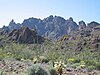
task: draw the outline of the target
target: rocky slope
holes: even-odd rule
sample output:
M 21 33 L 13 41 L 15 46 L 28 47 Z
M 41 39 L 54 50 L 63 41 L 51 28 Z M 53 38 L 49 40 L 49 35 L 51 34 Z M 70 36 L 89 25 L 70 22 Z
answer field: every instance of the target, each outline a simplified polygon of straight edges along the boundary
M 34 30 L 32 30 L 27 27 L 22 27 L 19 29 L 15 29 L 11 31 L 8 35 L 8 40 L 17 41 L 15 42 L 24 43 L 42 43 L 44 40 L 44 38 L 38 35 L 36 31 Z

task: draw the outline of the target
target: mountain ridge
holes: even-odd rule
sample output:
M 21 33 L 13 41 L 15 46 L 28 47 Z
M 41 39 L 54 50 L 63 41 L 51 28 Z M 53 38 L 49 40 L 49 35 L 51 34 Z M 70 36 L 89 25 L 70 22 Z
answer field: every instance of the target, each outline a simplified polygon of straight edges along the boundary
M 67 20 L 63 18 L 64 17 L 50 15 L 49 17 L 45 18 L 42 20 L 37 18 L 33 18 L 32 16 L 32 18 L 24 19 L 24 20 L 21 24 L 19 23 L 15 23 L 13 19 L 11 21 L 8 26 L 3 26 L 2 29 L 6 31 L 12 31 L 14 29 L 18 29 L 22 27 L 23 26 L 25 26 L 31 29 L 36 29 L 38 34 L 44 37 L 47 37 L 51 40 L 55 40 L 53 39 L 59 38 L 67 34 L 73 33 L 74 32 L 80 29 L 88 28 L 92 28 L 97 26 L 100 25 L 100 24 L 94 21 L 91 22 L 87 24 L 83 21 L 79 21 L 79 24 L 78 24 L 74 21 L 72 17 L 71 17 L 68 19 Z

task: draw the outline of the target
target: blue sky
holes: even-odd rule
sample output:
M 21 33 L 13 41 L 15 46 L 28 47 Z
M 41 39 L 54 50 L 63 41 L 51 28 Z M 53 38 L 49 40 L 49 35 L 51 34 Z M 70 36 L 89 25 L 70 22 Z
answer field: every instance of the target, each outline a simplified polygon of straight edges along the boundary
M 14 19 L 16 23 L 17 22 L 23 23 L 22 22 L 23 20 L 28 18 L 31 17 L 41 18 L 42 19 L 49 16 L 50 15 L 55 15 L 64 17 L 66 19 L 70 18 L 68 17 L 72 17 L 75 19 L 73 20 L 77 22 L 77 24 L 80 20 L 84 20 L 87 24 L 88 23 L 92 21 L 96 21 L 100 23 L 100 0 L 0 0 L 0 27 L 2 27 L 4 25 L 8 25 L 11 20 Z

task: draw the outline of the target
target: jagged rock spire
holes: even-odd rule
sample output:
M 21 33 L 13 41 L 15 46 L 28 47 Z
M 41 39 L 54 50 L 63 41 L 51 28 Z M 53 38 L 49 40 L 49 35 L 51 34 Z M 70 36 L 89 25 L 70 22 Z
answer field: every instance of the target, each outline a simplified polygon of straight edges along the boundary
M 69 21 L 73 21 L 73 18 L 71 17 L 70 16 Z
M 83 29 L 86 28 L 86 25 L 84 21 L 82 20 L 83 21 L 79 21 L 79 29 Z
M 14 22 L 14 19 L 12 19 L 10 23 L 9 24 L 9 25 L 13 25 L 17 23 Z

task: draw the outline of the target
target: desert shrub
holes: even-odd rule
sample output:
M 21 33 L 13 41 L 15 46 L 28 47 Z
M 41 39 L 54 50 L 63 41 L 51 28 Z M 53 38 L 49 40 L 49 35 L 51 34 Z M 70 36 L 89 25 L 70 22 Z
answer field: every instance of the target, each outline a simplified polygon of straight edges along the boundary
M 81 61 L 79 59 L 71 58 L 70 58 L 66 61 L 69 63 L 79 63 Z
M 4 75 L 2 70 L 1 72 L 0 70 L 0 75 Z
M 50 75 L 56 75 L 56 70 L 52 68 L 50 69 L 49 70 Z
M 0 54 L 0 59 L 1 61 L 4 57 L 5 59 L 5 54 L 1 53 Z
M 96 61 L 91 60 L 85 60 L 86 65 L 89 66 L 97 64 L 94 62 Z
M 32 59 L 33 57 L 33 52 L 30 50 L 24 49 L 20 52 L 19 56 L 20 54 L 22 58 L 27 59 Z
M 60 59 L 60 54 L 57 52 L 50 51 L 52 52 L 48 52 L 46 55 L 47 59 L 54 61 L 56 61 L 59 57 Z
M 28 70 L 28 75 L 48 75 L 47 71 L 40 67 L 41 66 L 35 65 L 37 66 L 34 66 Z
M 87 67 L 89 72 L 90 71 L 91 71 L 95 69 L 95 66 L 92 65 Z
M 21 55 L 14 55 L 14 57 L 15 59 L 20 61 L 22 57 Z
M 33 60 L 34 65 L 35 64 L 39 62 L 38 58 L 34 57 Z
M 100 62 L 97 62 L 95 67 L 96 67 L 97 70 L 100 70 Z
M 80 61 L 80 59 L 75 59 L 74 63 L 79 63 Z
M 39 58 L 41 63 L 45 63 L 49 62 L 49 59 L 45 58 L 47 57 L 41 56 Z
M 71 67 L 76 69 L 77 68 L 80 66 L 80 63 L 75 63 L 71 65 Z

